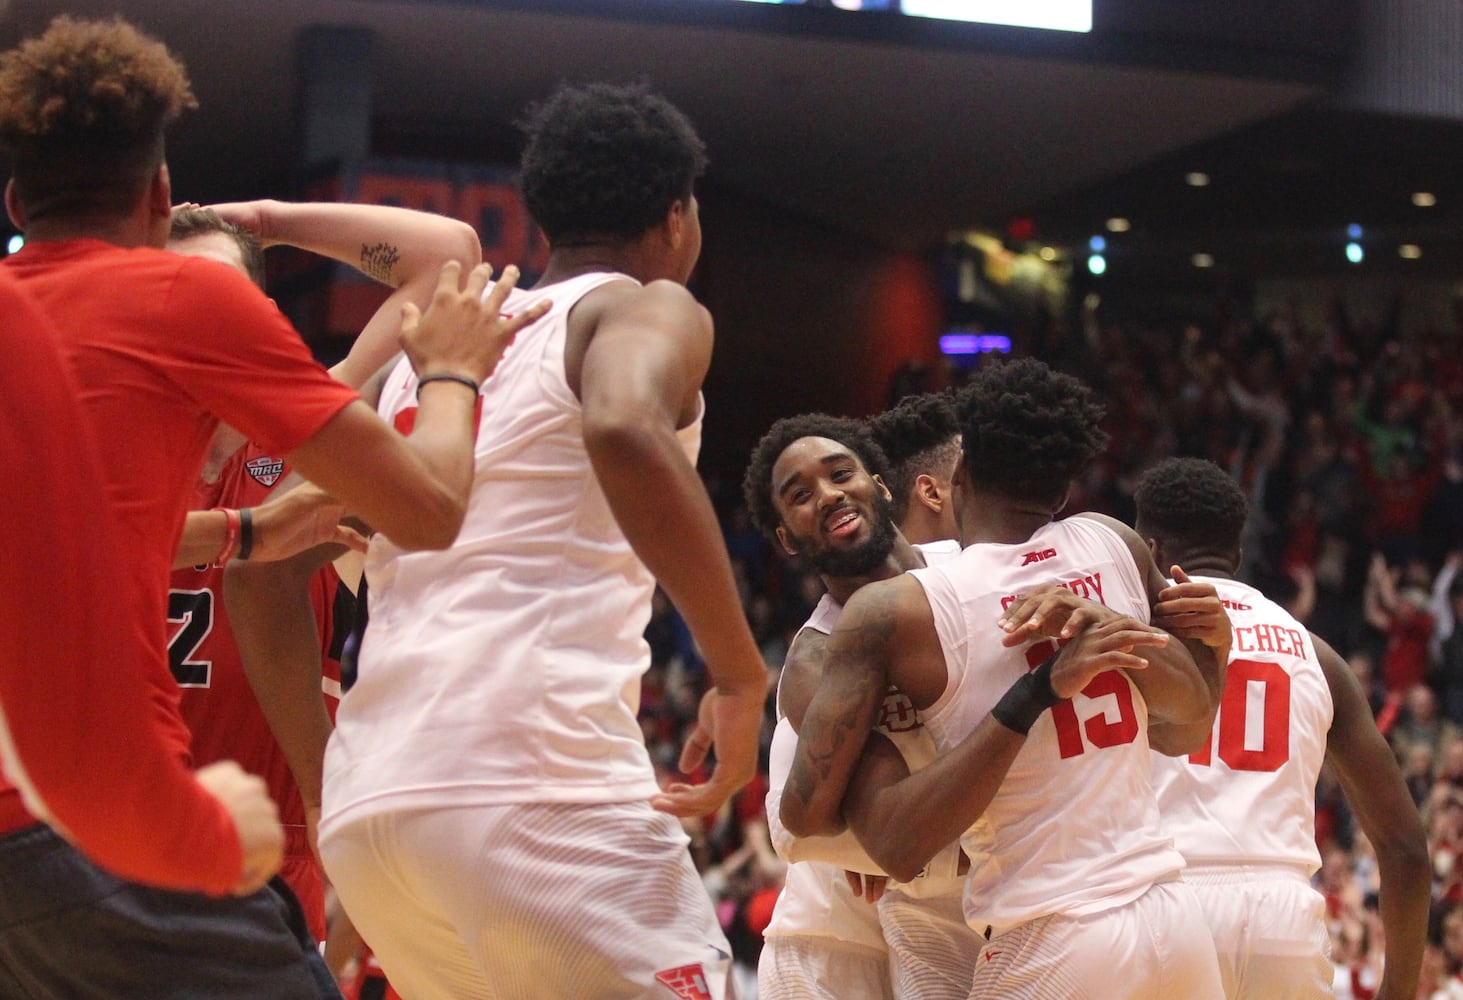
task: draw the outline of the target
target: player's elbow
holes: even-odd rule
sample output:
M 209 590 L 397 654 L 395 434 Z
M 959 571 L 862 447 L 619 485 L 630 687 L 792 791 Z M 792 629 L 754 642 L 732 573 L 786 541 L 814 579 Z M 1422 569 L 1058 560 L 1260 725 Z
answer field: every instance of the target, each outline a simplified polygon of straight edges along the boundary
M 411 551 L 445 550 L 455 543 L 465 518 L 466 506 L 449 498 L 443 498 L 433 509 L 407 521 L 396 531 L 387 529 L 383 532 L 400 548 Z
M 1404 824 L 1402 829 L 1391 831 L 1373 845 L 1384 873 L 1395 872 L 1398 880 L 1410 884 L 1431 884 L 1432 862 L 1425 833 L 1420 822 Z
M 780 818 L 784 827 L 793 837 L 802 838 L 821 836 L 832 836 L 842 831 L 842 826 L 837 816 L 828 816 L 825 811 L 817 809 L 815 803 L 805 803 L 795 796 L 784 794 L 780 806 Z
M 452 219 L 444 216 L 441 220 L 442 231 L 440 244 L 443 248 L 447 259 L 457 260 L 461 263 L 464 273 L 482 262 L 482 246 L 477 234 L 471 225 L 456 219 Z
M 1194 723 L 1182 724 L 1165 721 L 1151 723 L 1148 732 L 1150 748 L 1166 756 L 1175 757 L 1185 756 L 1202 751 L 1209 745 L 1212 729 L 1212 717 L 1205 717 Z
M 924 851 L 917 849 L 913 845 L 900 843 L 897 837 L 871 849 L 865 845 L 871 857 L 893 880 L 903 883 L 908 883 L 918 878 L 925 868 L 929 860 Z
M 434 481 L 427 484 L 399 506 L 399 510 L 373 519 L 374 526 L 397 546 L 408 551 L 442 550 L 450 547 L 455 541 L 465 520 L 467 508 L 467 498 L 456 494 L 445 486 Z
M 880 804 L 859 803 L 847 806 L 849 826 L 862 848 L 877 865 L 894 880 L 907 883 L 918 877 L 939 848 L 925 844 L 926 830 L 923 824 L 909 822 L 908 816 Z
M 583 433 L 586 449 L 592 458 L 613 462 L 642 459 L 655 450 L 655 427 L 646 421 L 643 409 L 620 406 L 600 405 L 584 412 Z

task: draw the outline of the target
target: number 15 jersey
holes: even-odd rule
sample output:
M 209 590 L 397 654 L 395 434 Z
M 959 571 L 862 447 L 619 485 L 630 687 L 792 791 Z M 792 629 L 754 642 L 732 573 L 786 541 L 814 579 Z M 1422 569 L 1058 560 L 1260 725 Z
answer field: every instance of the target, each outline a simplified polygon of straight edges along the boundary
M 1040 715 L 983 816 L 963 834 L 962 843 L 972 862 L 963 906 L 972 927 L 1004 929 L 1051 913 L 1085 917 L 1124 905 L 1183 868 L 1183 860 L 1161 828 L 1150 776 L 1146 702 L 1124 671 L 1110 670 L 1099 674 L 1080 694 Z M 948 671 L 946 691 L 922 717 L 942 753 L 971 733 L 1014 682 L 1047 658 L 1055 647 L 1049 639 L 1026 647 L 1005 648 L 998 618 L 1018 598 L 1044 584 L 1057 584 L 1145 623 L 1150 613 L 1146 589 L 1127 543 L 1112 529 L 1094 519 L 1079 516 L 1046 525 L 1021 544 L 975 543 L 951 561 L 910 572 L 919 580 L 930 603 Z
M 1223 696 L 1208 748 L 1187 757 L 1169 758 L 1154 754 L 1154 782 L 1164 823 L 1190 864 L 1223 865 L 1267 863 L 1295 864 L 1312 876 L 1321 863 L 1315 842 L 1314 793 L 1334 712 L 1330 690 L 1306 628 L 1253 587 L 1227 579 L 1193 577 L 1216 587 L 1235 632 Z

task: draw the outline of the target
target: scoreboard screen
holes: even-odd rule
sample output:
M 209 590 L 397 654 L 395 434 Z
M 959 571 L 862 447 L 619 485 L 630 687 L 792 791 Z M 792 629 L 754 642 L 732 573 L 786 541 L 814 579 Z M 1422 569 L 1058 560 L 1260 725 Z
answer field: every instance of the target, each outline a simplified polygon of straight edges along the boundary
M 1092 30 L 1092 0 L 742 0 L 748 2 L 831 7 L 848 10 L 883 11 L 936 19 L 1088 33 Z

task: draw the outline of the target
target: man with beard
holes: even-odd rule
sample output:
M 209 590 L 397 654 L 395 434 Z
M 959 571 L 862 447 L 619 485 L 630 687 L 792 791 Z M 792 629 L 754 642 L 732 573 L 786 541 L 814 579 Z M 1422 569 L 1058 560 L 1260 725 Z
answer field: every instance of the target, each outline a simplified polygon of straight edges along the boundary
M 810 414 L 778 421 L 759 442 L 744 479 L 744 493 L 755 523 L 790 556 L 803 558 L 817 570 L 828 591 L 794 641 L 780 679 L 767 811 L 775 847 L 791 864 L 765 940 L 759 971 L 759 995 L 768 998 L 869 996 L 965 997 L 978 946 L 960 912 L 963 856 L 953 842 L 917 877 L 884 896 L 884 874 L 849 835 L 795 839 L 778 822 L 779 802 L 797 740 L 796 728 L 821 672 L 827 641 L 844 603 L 860 586 L 925 564 L 925 557 L 948 558 L 959 550 L 953 541 L 929 539 L 923 553 L 901 534 L 892 517 L 896 502 L 880 476 L 889 466 L 868 425 L 849 419 Z M 918 767 L 934 750 L 909 699 L 891 687 L 876 727 L 876 740 L 896 759 Z M 917 468 L 909 479 L 928 477 Z M 917 445 L 909 455 L 928 451 Z
M 1167 585 L 1141 540 L 1126 526 L 1095 514 L 1056 520 L 1074 480 L 1105 444 L 1101 408 L 1082 384 L 1029 358 L 984 370 L 957 399 L 964 458 L 956 476 L 962 552 L 950 561 L 867 584 L 850 599 L 828 644 L 822 678 L 807 708 L 791 774 L 781 802 L 781 820 L 795 835 L 831 835 L 843 829 L 846 808 L 871 856 L 895 877 L 909 877 L 957 835 L 972 862 L 963 900 L 966 921 L 987 939 L 970 985 L 971 997 L 1107 997 L 1152 1000 L 1170 995 L 1215 1000 L 1222 996 L 1218 967 L 1197 900 L 1178 878 L 1184 862 L 1162 830 L 1149 778 L 1149 742 L 1175 754 L 1198 750 L 1214 719 L 1226 651 L 1186 645 L 1147 625 L 1152 603 Z M 931 763 L 862 797 L 850 780 L 862 768 L 862 752 L 891 682 L 910 697 L 940 752 Z M 1117 614 L 1058 643 L 1037 633 L 1023 648 L 1007 648 L 999 623 L 1006 609 L 1034 588 L 1055 581 L 1090 594 Z M 1223 615 L 1218 600 L 1199 601 L 1205 614 Z

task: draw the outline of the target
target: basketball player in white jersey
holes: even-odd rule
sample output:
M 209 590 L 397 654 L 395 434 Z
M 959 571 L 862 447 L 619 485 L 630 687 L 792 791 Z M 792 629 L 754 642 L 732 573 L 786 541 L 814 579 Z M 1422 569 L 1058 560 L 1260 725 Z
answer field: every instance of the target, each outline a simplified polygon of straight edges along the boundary
M 1056 522 L 1073 480 L 1104 445 L 1101 411 L 1086 387 L 1032 359 L 985 369 L 957 399 L 964 445 L 955 486 L 963 552 L 952 561 L 865 586 L 849 600 L 831 640 L 823 677 L 808 708 L 781 810 L 783 823 L 798 836 L 840 831 L 845 791 L 850 822 L 871 856 L 896 878 L 907 878 L 957 834 L 971 860 L 964 901 L 965 920 L 988 940 L 976 964 L 970 998 L 1221 998 L 1219 969 L 1197 899 L 1178 877 L 1184 862 L 1162 830 L 1149 777 L 1149 739 L 1172 753 L 1196 750 L 1213 721 L 1226 651 L 1178 641 L 1145 623 L 1164 581 L 1141 538 L 1118 522 L 1091 514 Z M 1008 649 L 998 623 L 1006 607 L 1037 585 L 1055 582 L 1086 593 L 1118 614 L 1074 636 L 1060 650 L 1051 639 Z M 930 765 L 896 780 L 849 784 L 856 767 L 862 779 L 885 768 L 877 756 L 860 762 L 870 724 L 890 682 L 909 695 L 941 753 Z
M 929 565 L 960 552 L 953 483 L 961 452 L 959 424 L 948 393 L 929 393 L 908 398 L 869 419 L 869 426 L 889 461 L 886 480 L 894 497 L 894 518 L 904 536 L 921 548 Z M 932 875 L 942 857 L 949 857 L 943 851 L 913 883 L 891 882 L 878 902 L 881 922 L 892 955 L 897 996 L 963 996 L 959 982 L 967 988 L 983 941 L 973 936 L 963 917 L 963 884 L 938 886 Z M 933 757 L 934 746 L 907 697 L 901 694 L 899 703 L 891 706 L 888 697 L 880 716 L 905 727 L 918 723 L 920 756 L 903 753 L 905 766 L 921 766 Z M 954 860 L 962 877 L 970 862 L 955 844 Z M 890 753 L 890 762 L 899 778 L 905 773 Z
M 1200 895 L 1218 951 L 1226 994 L 1231 1000 L 1331 997 L 1333 976 L 1323 898 L 1310 884 L 1321 862 L 1315 839 L 1315 784 L 1323 762 L 1329 762 L 1377 856 L 1381 879 L 1380 910 L 1385 932 L 1385 970 L 1379 1000 L 1411 1000 L 1416 991 L 1428 917 L 1430 878 L 1424 827 L 1390 749 L 1380 734 L 1353 674 L 1341 656 L 1258 590 L 1237 580 L 1247 500 L 1233 478 L 1212 462 L 1187 458 L 1166 460 L 1145 474 L 1136 492 L 1137 530 L 1152 548 L 1159 565 L 1183 565 L 1193 581 L 1212 583 L 1223 600 L 1234 634 L 1223 698 L 1210 742 L 1189 757 L 1154 757 L 1155 785 L 1164 821 L 1189 864 L 1184 876 Z
M 889 467 L 869 428 L 858 421 L 818 413 L 775 422 L 754 450 L 744 481 L 744 494 L 755 523 L 791 556 L 801 556 L 818 571 L 828 591 L 795 639 L 783 669 L 778 698 L 778 723 L 773 742 L 767 813 L 776 848 L 791 864 L 765 939 L 759 969 L 759 996 L 768 998 L 916 996 L 964 998 L 978 946 L 959 913 L 962 855 L 953 843 L 908 886 L 893 886 L 880 897 L 870 883 L 883 885 L 883 873 L 850 836 L 790 838 L 777 819 L 778 805 L 797 738 L 795 729 L 818 678 L 828 636 L 844 602 L 859 586 L 958 552 L 954 541 L 934 542 L 922 556 L 904 537 L 893 522 L 894 499 L 880 477 Z M 889 740 L 914 767 L 934 754 L 910 701 L 896 690 L 887 693 L 875 740 Z M 844 870 L 863 883 L 860 892 L 851 891 Z M 954 414 L 949 414 L 945 444 L 954 439 Z M 939 455 L 939 447 L 924 447 L 918 453 Z M 916 954 L 911 941 L 927 945 Z
M 705 165 L 701 142 L 680 112 L 645 87 L 565 86 L 530 113 L 522 173 L 525 201 L 550 242 L 549 266 L 538 285 L 507 300 L 508 313 L 550 300 L 549 314 L 525 327 L 481 392 L 475 485 L 464 529 L 453 548 L 421 560 L 377 538 L 366 558 L 371 608 L 355 687 L 344 697 L 327 753 L 319 847 L 343 903 L 401 995 L 413 998 L 722 998 L 728 991 L 730 950 L 686 849 L 688 838 L 669 811 L 702 815 L 714 809 L 754 774 L 766 672 L 740 606 L 716 518 L 694 468 L 702 411 L 700 388 L 712 347 L 711 319 L 685 288 L 702 243 L 692 183 Z M 639 680 L 650 659 L 643 637 L 656 577 L 684 615 L 715 683 L 681 763 L 692 769 L 715 741 L 718 761 L 708 784 L 659 789 L 636 719 Z M 412 422 L 418 381 L 400 364 L 381 382 L 379 411 L 399 427 Z

